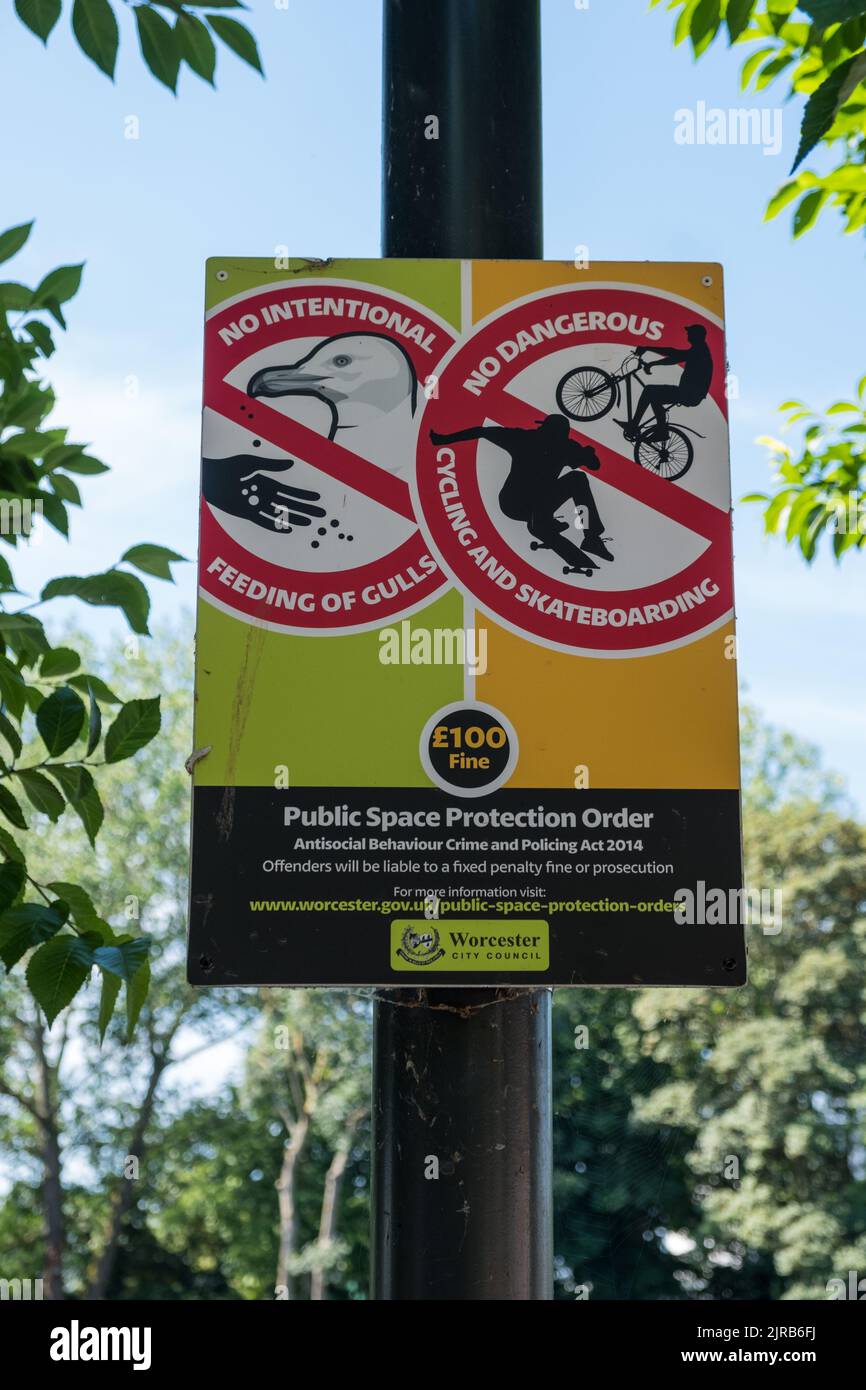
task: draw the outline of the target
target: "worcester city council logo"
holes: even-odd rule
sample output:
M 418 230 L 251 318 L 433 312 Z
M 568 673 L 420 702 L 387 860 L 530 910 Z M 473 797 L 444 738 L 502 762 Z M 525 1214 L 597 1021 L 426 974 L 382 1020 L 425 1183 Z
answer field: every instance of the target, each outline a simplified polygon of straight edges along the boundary
M 430 927 L 419 929 L 409 926 L 402 932 L 401 945 L 396 954 L 411 964 L 418 966 L 429 966 L 445 954 L 439 943 L 440 939 L 438 930 Z

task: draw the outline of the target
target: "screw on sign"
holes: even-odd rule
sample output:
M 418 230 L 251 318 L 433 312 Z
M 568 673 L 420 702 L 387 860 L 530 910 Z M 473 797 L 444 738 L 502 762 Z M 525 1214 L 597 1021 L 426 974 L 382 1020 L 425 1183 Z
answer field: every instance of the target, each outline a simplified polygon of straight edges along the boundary
M 425 605 L 446 583 L 416 524 L 408 479 L 415 459 L 420 387 L 455 340 L 451 329 L 426 309 L 398 295 L 348 281 L 278 283 L 234 298 L 211 311 L 206 324 L 200 571 L 202 594 L 214 605 L 274 629 L 309 633 L 365 630 Z
M 728 621 L 733 607 L 723 328 L 715 315 L 681 297 L 636 286 L 587 284 L 537 293 L 492 315 L 450 353 L 440 369 L 438 397 L 427 404 L 419 435 L 415 498 L 433 552 L 462 589 L 505 626 L 546 646 L 599 656 L 623 657 L 679 648 Z

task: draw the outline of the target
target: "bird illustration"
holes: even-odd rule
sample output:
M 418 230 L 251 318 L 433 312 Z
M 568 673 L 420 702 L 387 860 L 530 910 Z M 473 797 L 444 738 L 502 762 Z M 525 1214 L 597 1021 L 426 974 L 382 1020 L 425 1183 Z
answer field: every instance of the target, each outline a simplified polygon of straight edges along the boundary
M 396 549 L 415 531 L 415 522 L 386 509 L 363 493 L 332 480 L 297 457 L 293 458 L 260 439 L 253 439 L 251 452 L 245 427 L 205 412 L 204 494 L 223 526 L 238 542 L 275 563 L 297 562 L 312 570 L 337 570 L 367 564 Z M 259 367 L 245 387 L 250 398 L 283 398 L 278 408 L 291 416 L 293 399 L 315 401 L 319 416 L 312 428 L 396 476 L 408 474 L 414 466 L 418 385 L 414 365 L 405 350 L 386 335 L 371 333 L 339 334 L 321 341 L 294 364 Z
M 345 443 L 356 453 L 396 475 L 408 472 L 413 463 L 415 438 L 414 425 L 418 388 L 417 377 L 411 358 L 399 344 L 385 335 L 373 333 L 346 334 L 326 338 L 296 363 L 263 367 L 254 373 L 246 389 L 251 397 L 314 396 L 331 407 L 332 414 L 329 438 Z

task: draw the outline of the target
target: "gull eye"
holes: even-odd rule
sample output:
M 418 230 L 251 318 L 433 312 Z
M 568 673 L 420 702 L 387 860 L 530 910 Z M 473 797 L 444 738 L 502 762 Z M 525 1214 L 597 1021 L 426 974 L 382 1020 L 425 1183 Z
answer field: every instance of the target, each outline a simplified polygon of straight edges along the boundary
M 351 364 L 352 360 L 350 356 L 343 354 L 338 354 L 333 360 L 333 364 L 338 367 L 345 367 Z

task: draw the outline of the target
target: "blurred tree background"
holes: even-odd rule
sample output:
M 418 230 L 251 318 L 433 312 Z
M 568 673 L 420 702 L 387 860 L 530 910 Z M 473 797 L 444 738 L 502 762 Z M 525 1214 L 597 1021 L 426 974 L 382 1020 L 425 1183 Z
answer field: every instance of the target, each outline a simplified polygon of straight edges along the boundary
M 787 101 L 804 98 L 797 152 L 788 178 L 768 201 L 766 221 L 790 210 L 792 237 L 803 237 L 824 214 L 837 214 L 845 234 L 862 236 L 866 227 L 866 0 L 665 0 L 650 0 L 650 5 L 674 16 L 674 45 L 688 45 L 696 61 L 724 40 L 739 58 L 741 92 L 775 90 Z M 825 543 L 839 561 L 846 553 L 866 549 L 866 444 L 866 374 L 852 386 L 844 384 L 845 396 L 818 412 L 797 397 L 779 405 L 783 428 L 800 430 L 798 447 L 767 434 L 758 440 L 768 447 L 774 475 L 769 492 L 750 493 L 744 500 L 764 503 L 764 530 L 798 547 L 808 564 Z
M 191 991 L 184 982 L 190 726 L 190 645 L 185 628 L 99 655 L 75 634 L 95 670 L 126 699 L 145 689 L 163 689 L 164 731 L 129 771 L 108 772 L 105 794 L 111 810 L 95 859 L 83 831 L 71 824 L 41 843 L 52 877 L 97 890 L 114 927 L 144 929 L 153 940 L 151 990 L 131 1044 L 119 1013 L 100 1040 L 100 994 L 94 985 L 79 992 L 65 1022 L 46 1033 L 27 993 L 8 976 L 0 1032 L 1 1267 L 12 1277 L 35 1278 L 53 1264 L 70 1299 L 357 1299 L 366 1297 L 369 1147 L 369 1000 L 343 991 Z M 827 1298 L 827 1280 L 866 1266 L 866 1125 L 866 830 L 849 814 L 839 780 L 823 771 L 814 751 L 748 713 L 744 726 L 747 878 L 753 886 L 783 890 L 783 929 L 773 936 L 752 928 L 750 985 L 744 992 L 588 990 L 558 991 L 554 1013 L 555 1241 L 558 1298 Z

